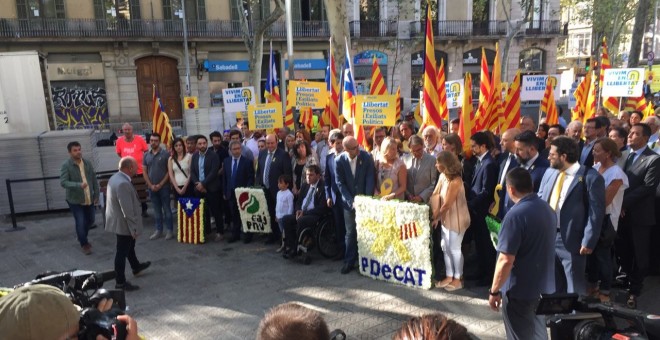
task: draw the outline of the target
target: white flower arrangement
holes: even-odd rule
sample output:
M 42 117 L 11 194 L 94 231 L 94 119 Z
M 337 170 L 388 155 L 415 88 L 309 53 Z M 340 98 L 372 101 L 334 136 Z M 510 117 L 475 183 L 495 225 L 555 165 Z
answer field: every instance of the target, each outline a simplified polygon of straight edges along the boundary
M 430 289 L 432 285 L 431 232 L 429 217 L 429 206 L 425 205 L 396 201 L 383 201 L 364 196 L 356 196 L 355 201 L 358 248 L 359 255 L 358 262 L 360 273 L 371 278 L 387 281 L 418 288 Z
M 242 225 L 243 232 L 256 233 L 268 233 L 272 232 L 271 220 L 265 195 L 263 190 L 259 188 L 235 188 L 235 194 Z

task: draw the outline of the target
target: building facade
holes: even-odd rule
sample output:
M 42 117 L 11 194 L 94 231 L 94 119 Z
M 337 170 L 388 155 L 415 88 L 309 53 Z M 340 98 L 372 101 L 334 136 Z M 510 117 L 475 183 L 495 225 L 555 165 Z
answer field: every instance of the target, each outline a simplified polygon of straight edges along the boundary
M 151 121 L 153 87 L 157 87 L 164 106 L 171 119 L 182 119 L 184 114 L 183 99 L 186 83 L 186 72 L 183 42 L 183 17 L 185 13 L 189 53 L 191 95 L 199 97 L 199 107 L 206 108 L 222 105 L 222 88 L 248 86 L 248 56 L 242 39 L 239 16 L 247 16 L 249 22 L 258 22 L 267 16 L 274 4 L 264 1 L 260 13 L 252 13 L 233 0 L 0 0 L 0 51 L 36 50 L 46 57 L 53 105 L 53 126 L 59 128 L 131 121 Z M 365 94 L 370 86 L 371 63 L 374 56 L 378 58 L 388 89 L 393 92 L 400 86 L 405 110 L 419 97 L 424 53 L 425 1 L 383 0 L 345 0 L 357 90 Z M 485 47 L 488 64 L 492 66 L 497 42 L 503 47 L 511 28 L 508 22 L 518 22 L 524 13 L 517 0 L 510 0 L 502 6 L 501 0 L 469 0 L 459 2 L 440 0 L 433 7 L 436 60 L 445 59 L 447 80 L 462 79 L 464 72 L 471 72 L 478 89 L 481 48 Z M 559 16 L 559 0 L 535 0 L 530 3 L 532 16 L 511 41 L 508 55 L 506 81 L 510 81 L 519 67 L 526 74 L 556 73 L 557 47 L 566 32 Z M 294 79 L 324 80 L 330 33 L 323 0 L 294 0 L 292 10 L 295 58 Z M 283 16 L 269 30 L 265 40 L 264 61 L 268 60 L 268 41 L 272 40 L 281 75 L 286 75 L 286 31 Z M 267 62 L 263 62 L 262 83 L 267 77 Z

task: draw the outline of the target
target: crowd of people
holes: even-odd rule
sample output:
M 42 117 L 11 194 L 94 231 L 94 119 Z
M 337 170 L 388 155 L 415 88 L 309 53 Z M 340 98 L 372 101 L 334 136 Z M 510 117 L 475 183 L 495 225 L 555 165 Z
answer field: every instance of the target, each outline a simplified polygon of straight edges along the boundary
M 602 108 L 595 117 L 562 125 L 537 124 L 529 117 L 522 117 L 519 127 L 495 135 L 489 131 L 477 131 L 466 140 L 468 153 L 457 133 L 459 121 L 449 121 L 448 131 L 429 126 L 418 132 L 413 120 L 407 119 L 390 128 L 376 127 L 366 129 L 367 143 L 359 145 L 351 124 L 345 123 L 340 130 L 322 126 L 312 134 L 304 129 L 293 131 L 285 127 L 272 134 L 261 131 L 251 131 L 245 122 L 228 131 L 174 139 L 171 149 L 165 150 L 157 133 L 149 135 L 149 146 L 126 125 L 117 143 L 117 155 L 134 157 L 138 165 L 133 174 L 144 177 L 154 210 L 155 224 L 151 240 L 174 238 L 169 194 L 206 198 L 205 230 L 216 241 L 251 243 L 253 234 L 243 234 L 234 188 L 258 186 L 264 189 L 273 228 L 265 243 L 276 244 L 286 259 L 297 256 L 297 233 L 303 228 L 316 225 L 323 216 L 332 216 L 341 253 L 336 259 L 344 261 L 340 273 L 347 274 L 356 268 L 357 246 L 354 200 L 356 195 L 376 196 L 383 200 L 399 200 L 431 205 L 437 287 L 451 292 L 463 288 L 464 280 L 475 280 L 478 285 L 490 287 L 491 306 L 495 309 L 511 306 L 528 311 L 532 302 L 540 293 L 573 292 L 609 301 L 610 288 L 617 283 L 629 291 L 628 306 L 635 308 L 646 276 L 660 268 L 650 246 L 658 237 L 656 212 L 660 211 L 658 117 L 645 117 L 639 112 L 623 112 L 616 118 Z M 499 244 L 494 248 L 487 225 L 487 217 L 501 222 Z M 476 253 L 476 268 L 463 269 L 467 250 Z M 536 319 L 529 314 L 523 323 L 533 332 Z M 75 195 L 89 205 L 96 192 L 92 190 L 91 195 Z M 86 223 L 72 207 L 77 225 Z M 505 321 L 509 325 L 521 324 L 521 318 Z M 86 239 L 78 235 L 82 247 Z

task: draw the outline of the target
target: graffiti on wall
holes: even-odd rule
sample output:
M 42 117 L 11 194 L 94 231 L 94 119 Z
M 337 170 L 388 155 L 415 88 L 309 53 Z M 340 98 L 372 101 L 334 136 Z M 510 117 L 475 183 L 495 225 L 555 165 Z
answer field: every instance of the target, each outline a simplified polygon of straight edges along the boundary
M 56 119 L 56 126 L 60 129 L 69 129 L 104 125 L 108 123 L 108 112 L 106 96 L 106 92 L 104 88 L 97 87 L 81 88 L 57 87 L 52 87 L 53 103 Z

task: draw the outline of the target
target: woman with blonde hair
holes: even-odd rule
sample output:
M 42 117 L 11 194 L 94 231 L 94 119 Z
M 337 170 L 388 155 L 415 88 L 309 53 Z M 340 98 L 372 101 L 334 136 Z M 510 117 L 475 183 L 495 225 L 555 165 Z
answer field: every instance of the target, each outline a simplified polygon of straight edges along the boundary
M 381 197 L 382 200 L 398 199 L 403 200 L 406 191 L 407 171 L 405 164 L 399 157 L 398 148 L 398 142 L 390 137 L 386 137 L 381 144 L 379 159 L 375 163 L 376 167 L 377 185 L 375 189 L 375 195 Z M 380 189 L 386 189 L 385 193 Z M 392 182 L 389 186 L 387 182 Z M 383 186 L 384 182 L 387 185 Z
M 444 255 L 446 274 L 445 279 L 436 283 L 436 287 L 444 288 L 448 291 L 453 291 L 463 288 L 462 277 L 464 260 L 461 250 L 462 239 L 471 222 L 468 209 L 462 177 L 463 167 L 455 153 L 448 151 L 441 151 L 436 160 L 436 167 L 440 174 L 431 201 L 433 215 L 432 219 L 434 228 L 441 227 L 441 238 L 440 242 Z

